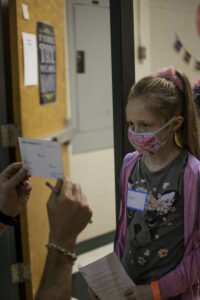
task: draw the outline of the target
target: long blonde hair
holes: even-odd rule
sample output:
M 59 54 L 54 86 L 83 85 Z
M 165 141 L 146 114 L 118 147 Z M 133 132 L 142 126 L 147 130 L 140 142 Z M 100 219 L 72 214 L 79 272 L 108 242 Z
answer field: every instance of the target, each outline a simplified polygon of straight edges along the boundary
M 200 144 L 199 135 L 198 118 L 196 110 L 192 93 L 191 86 L 188 79 L 185 74 L 178 70 L 176 70 L 176 74 L 180 79 L 182 83 L 183 87 L 183 92 L 171 81 L 161 77 L 155 76 L 149 76 L 145 77 L 132 86 L 128 97 L 128 101 L 134 101 L 137 97 L 144 101 L 150 111 L 163 117 L 166 121 L 173 117 L 173 116 L 180 115 L 184 116 L 184 121 L 181 127 L 176 132 L 179 142 L 183 148 L 188 150 L 192 154 L 200 160 Z

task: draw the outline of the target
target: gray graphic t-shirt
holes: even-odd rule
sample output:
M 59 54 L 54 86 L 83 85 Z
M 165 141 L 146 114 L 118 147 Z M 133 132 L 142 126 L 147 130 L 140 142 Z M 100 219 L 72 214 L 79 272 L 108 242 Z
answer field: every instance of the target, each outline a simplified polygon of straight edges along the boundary
M 122 264 L 129 275 L 136 284 L 143 284 L 158 280 L 177 266 L 182 258 L 184 253 L 184 211 L 183 184 L 184 172 L 187 162 L 187 151 L 182 151 L 175 159 L 166 166 L 158 171 L 154 172 L 149 171 L 144 164 L 142 156 L 137 162 L 129 178 L 128 188 L 137 192 L 146 192 L 147 199 L 144 211 L 140 211 L 133 209 L 127 208 L 127 224 L 128 228 L 127 237 L 124 254 L 122 260 Z M 181 299 L 179 296 L 171 299 Z

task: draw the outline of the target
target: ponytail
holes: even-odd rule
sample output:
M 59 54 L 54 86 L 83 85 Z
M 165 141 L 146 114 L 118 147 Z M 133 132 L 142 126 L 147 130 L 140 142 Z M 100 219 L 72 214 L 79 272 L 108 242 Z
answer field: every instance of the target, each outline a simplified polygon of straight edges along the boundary
M 184 121 L 182 125 L 178 131 L 177 132 L 177 136 L 180 143 L 183 147 L 185 149 L 189 150 L 191 154 L 195 156 L 196 158 L 200 160 L 200 142 L 199 121 L 194 101 L 191 86 L 189 81 L 185 74 L 178 70 L 176 70 L 176 74 L 181 80 L 183 84 L 183 88 L 182 95 L 183 93 L 182 102 L 183 100 L 182 109 L 182 116 L 184 117 Z

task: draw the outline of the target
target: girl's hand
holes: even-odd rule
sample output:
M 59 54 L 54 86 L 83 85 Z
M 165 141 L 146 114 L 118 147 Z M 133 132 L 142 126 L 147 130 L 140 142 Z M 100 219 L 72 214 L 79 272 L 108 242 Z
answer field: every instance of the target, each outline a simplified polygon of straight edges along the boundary
M 151 300 L 155 299 L 153 297 L 152 289 L 150 284 L 146 284 L 148 285 L 142 285 L 136 286 L 132 288 L 127 290 L 124 294 L 126 300 Z

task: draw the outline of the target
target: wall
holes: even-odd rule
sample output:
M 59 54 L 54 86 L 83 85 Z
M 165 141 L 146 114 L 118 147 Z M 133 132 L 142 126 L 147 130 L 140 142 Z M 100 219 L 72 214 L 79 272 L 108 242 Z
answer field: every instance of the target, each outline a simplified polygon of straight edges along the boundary
M 134 31 L 135 53 L 135 71 L 136 81 L 145 76 L 150 74 L 151 70 L 151 53 L 150 28 L 149 23 L 150 25 L 150 1 L 152 0 L 133 0 L 134 14 Z M 140 60 L 138 58 L 138 47 L 143 45 L 146 49 L 146 59 Z
M 196 25 L 196 14 L 197 8 L 200 2 L 196 0 L 167 0 L 169 1 L 161 0 L 150 0 L 150 28 L 151 36 L 150 34 L 151 46 L 151 71 L 155 73 L 157 69 L 164 66 L 173 65 L 178 68 L 179 68 L 185 72 L 193 84 L 197 76 L 200 76 L 200 72 L 194 69 L 194 59 L 187 65 L 183 60 L 183 51 L 177 53 L 173 48 L 175 38 L 175 34 L 177 34 L 184 46 L 196 59 L 200 60 L 199 47 L 200 49 L 200 39 L 197 32 Z

